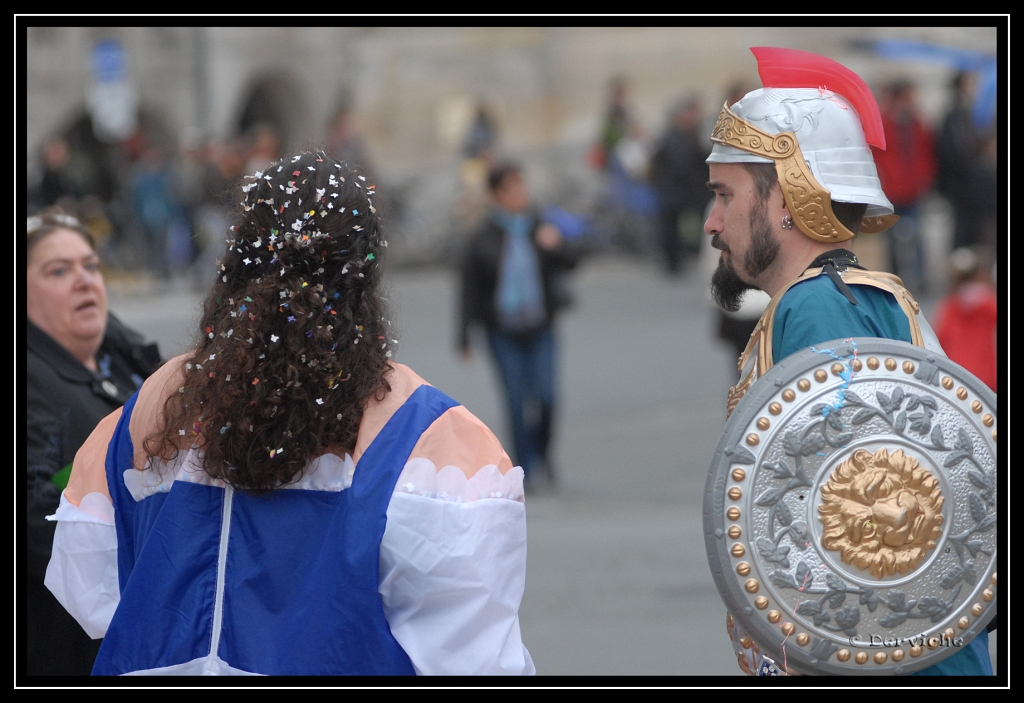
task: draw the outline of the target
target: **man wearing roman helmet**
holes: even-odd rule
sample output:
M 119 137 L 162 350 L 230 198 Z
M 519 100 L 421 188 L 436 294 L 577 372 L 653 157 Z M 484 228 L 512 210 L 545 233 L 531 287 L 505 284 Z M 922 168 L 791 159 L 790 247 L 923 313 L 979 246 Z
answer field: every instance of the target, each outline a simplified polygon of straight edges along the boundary
M 715 201 L 703 229 L 721 255 L 711 283 L 714 300 L 726 310 L 736 310 L 746 290 L 761 289 L 772 297 L 740 360 L 741 382 L 729 392 L 728 411 L 733 412 L 751 386 L 775 364 L 798 351 L 832 340 L 865 337 L 899 340 L 942 354 L 941 348 L 913 298 L 895 275 L 864 270 L 849 247 L 857 232 L 880 232 L 896 221 L 891 203 L 882 192 L 869 144 L 884 149 L 885 137 L 877 104 L 865 83 L 855 73 L 828 59 L 796 50 L 753 47 L 764 87 L 723 108 L 712 135 L 713 149 L 707 160 Z M 852 487 L 829 484 L 821 493 L 832 491 L 831 516 L 835 544 L 842 540 L 844 506 L 856 504 L 857 481 L 865 481 L 857 472 L 874 471 L 875 462 L 883 462 L 893 476 L 904 470 L 909 484 L 914 467 L 905 467 L 905 458 L 866 452 L 846 469 Z M 927 675 L 992 675 L 987 633 L 984 629 L 954 654 L 916 673 Z M 727 621 L 742 670 L 752 674 L 763 666 L 757 645 L 730 614 Z M 904 540 L 920 537 L 925 551 L 930 534 L 939 532 L 941 502 L 930 507 L 920 504 L 914 510 L 921 514 L 919 535 L 899 532 Z M 880 517 L 851 514 L 849 522 L 863 531 L 879 530 Z M 882 569 L 865 555 L 863 568 Z M 906 491 L 892 490 L 896 503 Z M 911 569 L 909 561 L 894 568 Z M 898 517 L 907 511 L 896 505 Z

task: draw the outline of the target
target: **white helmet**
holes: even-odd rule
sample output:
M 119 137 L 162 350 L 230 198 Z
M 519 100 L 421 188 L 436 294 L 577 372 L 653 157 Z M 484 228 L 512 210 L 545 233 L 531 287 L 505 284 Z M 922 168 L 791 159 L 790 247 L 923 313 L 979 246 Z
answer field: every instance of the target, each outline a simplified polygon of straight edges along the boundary
M 730 108 L 726 103 L 711 138 L 715 145 L 706 163 L 774 163 L 787 205 L 799 229 L 816 241 L 841 242 L 854 236 L 832 213 L 831 202 L 859 203 L 868 205 L 860 231 L 880 232 L 895 222 L 892 205 L 883 192 L 868 143 L 884 148 L 885 144 L 878 107 L 869 89 L 857 75 L 830 59 L 796 50 L 756 47 L 751 49 L 758 60 L 759 72 L 766 87 L 750 92 Z

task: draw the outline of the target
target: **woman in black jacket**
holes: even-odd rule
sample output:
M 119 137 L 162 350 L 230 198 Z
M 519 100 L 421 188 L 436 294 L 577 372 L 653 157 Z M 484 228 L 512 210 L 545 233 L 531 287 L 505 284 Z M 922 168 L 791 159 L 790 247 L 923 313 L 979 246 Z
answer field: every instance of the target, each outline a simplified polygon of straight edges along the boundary
M 143 338 L 108 313 L 106 291 L 98 257 L 91 234 L 77 219 L 54 209 L 28 219 L 26 252 L 27 372 L 26 394 L 27 524 L 28 546 L 27 572 L 21 584 L 26 596 L 25 609 L 27 674 L 32 675 L 89 675 L 98 647 L 43 585 L 51 550 L 55 524 L 44 519 L 56 511 L 74 456 L 100 420 L 121 406 L 162 362 L 155 344 L 145 344 Z

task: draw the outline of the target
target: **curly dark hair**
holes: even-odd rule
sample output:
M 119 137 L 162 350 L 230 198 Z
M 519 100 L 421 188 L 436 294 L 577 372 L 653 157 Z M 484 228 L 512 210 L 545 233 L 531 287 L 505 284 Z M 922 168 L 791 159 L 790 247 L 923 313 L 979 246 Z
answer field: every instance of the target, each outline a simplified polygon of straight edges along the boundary
M 205 299 L 197 344 L 184 362 L 184 385 L 165 401 L 163 426 L 143 443 L 148 454 L 170 460 L 182 444 L 201 446 L 205 472 L 238 489 L 260 494 L 300 479 L 307 463 L 331 446 L 353 450 L 366 403 L 389 392 L 390 361 L 394 342 L 389 336 L 380 265 L 386 243 L 372 198 L 375 186 L 345 165 L 317 151 L 283 159 L 245 179 L 236 188 L 234 220 L 216 282 Z

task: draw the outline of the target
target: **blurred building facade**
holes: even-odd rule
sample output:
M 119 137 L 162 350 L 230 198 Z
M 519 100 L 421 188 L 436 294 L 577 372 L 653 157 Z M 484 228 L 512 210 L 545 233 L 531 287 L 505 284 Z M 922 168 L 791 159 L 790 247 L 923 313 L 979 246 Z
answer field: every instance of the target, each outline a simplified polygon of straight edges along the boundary
M 863 48 L 867 41 L 900 38 L 995 54 L 997 47 L 996 27 L 849 28 L 721 27 L 451 27 L 34 27 L 28 17 L 25 35 L 25 132 L 30 162 L 36 159 L 48 137 L 70 130 L 93 113 L 97 92 L 96 45 L 112 39 L 123 47 L 125 83 L 139 116 L 174 149 L 197 139 L 230 142 L 258 125 L 273 125 L 284 152 L 324 145 L 340 102 L 351 111 L 378 176 L 400 197 L 405 232 L 398 239 L 432 241 L 451 228 L 450 205 L 458 189 L 460 153 L 480 102 L 485 100 L 501 128 L 500 150 L 522 160 L 541 199 L 580 209 L 596 192 L 599 175 L 586 167 L 586 150 L 599 132 L 608 80 L 615 75 L 628 77 L 634 114 L 652 133 L 663 130 L 667 106 L 684 94 L 695 95 L 712 111 L 723 102 L 728 85 L 740 79 L 756 85 L 756 62 L 747 47 L 758 45 L 788 46 L 826 55 L 852 68 L 874 88 L 905 75 L 918 84 L 921 113 L 937 122 L 948 107 L 949 68 L 937 64 L 885 61 Z

